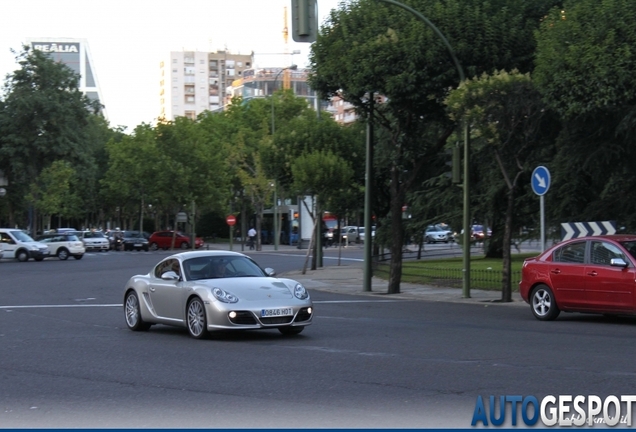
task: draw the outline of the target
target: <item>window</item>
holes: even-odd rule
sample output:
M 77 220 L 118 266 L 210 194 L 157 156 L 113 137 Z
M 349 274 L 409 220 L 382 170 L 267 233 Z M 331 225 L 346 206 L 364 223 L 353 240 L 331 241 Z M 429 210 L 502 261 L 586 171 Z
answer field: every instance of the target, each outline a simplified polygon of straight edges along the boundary
M 584 263 L 585 259 L 585 254 L 586 242 L 582 241 L 583 242 L 578 242 L 569 244 L 563 247 L 556 250 L 553 254 L 553 262 L 574 263 Z
M 611 259 L 620 258 L 627 262 L 625 255 L 621 252 L 619 248 L 612 244 L 607 242 L 599 241 L 592 241 L 591 256 L 591 263 L 599 265 L 611 265 Z

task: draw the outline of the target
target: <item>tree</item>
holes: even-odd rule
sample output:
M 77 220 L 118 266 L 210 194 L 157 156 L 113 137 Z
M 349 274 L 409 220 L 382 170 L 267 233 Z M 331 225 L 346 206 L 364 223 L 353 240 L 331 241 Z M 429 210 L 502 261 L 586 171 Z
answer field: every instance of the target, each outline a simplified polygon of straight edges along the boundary
M 553 187 L 546 199 L 546 207 L 552 210 L 552 218 L 562 221 L 618 220 L 629 229 L 636 229 L 636 201 L 624 198 L 624 190 L 633 190 L 636 186 L 636 178 L 632 161 L 636 159 L 636 150 L 633 145 L 636 128 L 636 77 L 633 72 L 636 67 L 634 48 L 636 44 L 636 29 L 633 25 L 636 13 L 630 0 L 610 0 L 601 2 L 582 0 L 578 1 L 566 1 L 563 8 L 554 9 L 545 17 L 537 34 L 537 55 L 534 79 L 548 105 L 561 115 L 565 126 L 557 142 L 558 152 L 554 160 Z
M 326 97 L 338 95 L 354 105 L 363 117 L 386 131 L 386 139 L 376 143 L 377 178 L 386 181 L 375 190 L 390 190 L 389 210 L 391 223 L 391 266 L 388 293 L 398 293 L 400 289 L 403 239 L 402 207 L 408 195 L 432 176 L 426 170 L 430 160 L 439 156 L 456 126 L 446 115 L 443 102 L 449 90 L 458 85 L 459 75 L 446 47 L 435 33 L 423 23 L 402 10 L 369 0 L 340 4 L 340 9 L 333 11 L 312 47 L 310 59 L 313 72 L 310 78 L 313 87 Z M 523 2 L 466 0 L 436 1 L 417 0 L 409 3 L 438 27 L 449 41 L 469 77 L 502 68 L 509 69 L 516 67 L 523 71 L 530 69 L 534 43 L 531 32 L 536 28 L 537 3 L 547 10 L 545 1 L 533 3 L 531 7 Z M 384 96 L 381 103 L 371 111 L 370 92 Z
M 510 73 L 500 71 L 490 75 L 484 74 L 480 77 L 468 80 L 450 93 L 446 101 L 449 111 L 454 119 L 468 121 L 475 139 L 473 148 L 478 152 L 485 152 L 496 162 L 505 186 L 505 195 L 506 201 L 503 237 L 502 301 L 511 302 L 511 249 L 514 208 L 520 181 L 533 167 L 531 163 L 541 154 L 545 131 L 549 131 L 544 120 L 548 113 L 539 93 L 534 86 L 529 74 L 521 74 L 516 71 Z
M 25 196 L 28 190 L 40 190 L 42 185 L 34 184 L 40 177 L 42 170 L 51 165 L 55 160 L 62 159 L 72 162 L 81 161 L 84 157 L 84 143 L 86 129 L 90 116 L 99 111 L 99 107 L 79 91 L 78 84 L 78 75 L 66 66 L 56 62 L 40 51 L 24 46 L 23 51 L 15 56 L 20 68 L 8 76 L 4 84 L 3 108 L 0 112 L 0 160 L 5 161 L 2 165 L 11 180 L 11 193 Z M 31 229 L 37 232 L 38 222 L 37 213 L 33 219 Z M 41 198 L 32 194 L 33 204 Z

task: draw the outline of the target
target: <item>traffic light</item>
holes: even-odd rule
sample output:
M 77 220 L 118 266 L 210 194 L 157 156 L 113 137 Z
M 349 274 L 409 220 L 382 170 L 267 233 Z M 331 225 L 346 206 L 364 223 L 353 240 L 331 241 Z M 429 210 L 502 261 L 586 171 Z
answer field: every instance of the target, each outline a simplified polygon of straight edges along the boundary
M 318 29 L 317 0 L 291 0 L 292 12 L 292 37 L 295 42 L 314 42 L 317 37 Z

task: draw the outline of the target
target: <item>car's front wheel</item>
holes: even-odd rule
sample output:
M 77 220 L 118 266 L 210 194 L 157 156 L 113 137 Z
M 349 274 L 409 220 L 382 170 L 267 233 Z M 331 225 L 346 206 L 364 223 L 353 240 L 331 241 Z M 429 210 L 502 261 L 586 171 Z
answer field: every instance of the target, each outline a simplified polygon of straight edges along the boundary
M 207 321 L 205 308 L 203 303 L 199 298 L 195 297 L 188 302 L 187 309 L 187 318 L 186 316 L 188 332 L 193 338 L 200 339 L 206 338 L 208 334 L 207 327 Z
M 278 329 L 281 334 L 286 335 L 296 335 L 301 333 L 304 329 L 305 328 L 301 326 L 299 327 L 294 327 L 289 326 L 285 327 L 279 327 Z
M 29 257 L 29 255 L 27 251 L 25 250 L 19 250 L 16 254 L 15 256 L 18 261 L 20 262 L 24 262 L 28 261 Z
M 126 323 L 129 329 L 135 331 L 144 331 L 150 329 L 150 324 L 142 320 L 140 309 L 139 300 L 136 293 L 134 291 L 130 291 L 126 296 L 124 306 Z
M 83 257 L 83 255 L 74 255 L 74 258 L 77 260 L 81 260 Z
M 547 285 L 541 284 L 533 289 L 531 297 L 531 305 L 533 314 L 537 319 L 546 321 L 555 319 L 559 315 L 560 311 L 558 307 L 552 291 Z

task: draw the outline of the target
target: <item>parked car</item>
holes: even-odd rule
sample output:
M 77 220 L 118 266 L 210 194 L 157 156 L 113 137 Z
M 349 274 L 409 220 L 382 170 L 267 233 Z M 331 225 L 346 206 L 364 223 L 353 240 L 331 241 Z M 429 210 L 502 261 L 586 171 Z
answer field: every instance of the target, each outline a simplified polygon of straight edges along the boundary
M 82 259 L 85 252 L 85 248 L 83 243 L 75 233 L 69 232 L 63 233 L 54 233 L 44 234 L 37 237 L 37 241 L 41 242 L 47 246 L 51 256 L 56 256 L 61 260 L 67 260 L 71 256 L 78 260 Z
M 557 244 L 536 257 L 525 259 L 522 269 L 522 277 L 519 284 L 521 297 L 529 304 L 535 317 L 540 320 L 554 320 L 561 311 L 610 314 L 636 314 L 636 235 L 606 235 L 571 239 Z
M 454 240 L 453 232 L 448 225 L 444 224 L 436 224 L 434 225 L 430 225 L 426 228 L 424 236 L 424 241 L 427 243 L 433 243 L 442 242 L 447 243 Z
M 273 268 L 262 269 L 249 257 L 238 252 L 215 251 L 191 251 L 176 254 L 165 258 L 152 268 L 148 274 L 132 276 L 124 287 L 124 307 L 125 321 L 129 329 L 136 331 L 148 330 L 152 324 L 163 324 L 185 327 L 191 336 L 198 339 L 206 337 L 211 330 L 278 329 L 283 335 L 296 335 L 312 323 L 313 305 L 308 292 L 299 282 L 289 279 L 276 277 Z
M 47 245 L 36 241 L 25 232 L 19 229 L 0 228 L 0 245 L 2 246 L 4 258 L 14 258 L 21 262 L 25 262 L 32 258 L 37 261 L 41 261 L 50 255 Z
M 360 239 L 358 229 L 358 227 L 354 226 L 347 226 L 341 229 L 341 239 L 343 243 L 359 243 Z
M 173 231 L 157 231 L 152 234 L 149 239 L 149 248 L 152 250 L 156 250 L 160 248 L 166 250 L 172 247 Z M 191 239 L 189 235 L 177 231 L 175 237 L 174 248 L 187 249 L 191 247 L 190 243 Z M 204 243 L 203 239 L 199 237 L 195 237 L 195 248 L 198 249 L 202 247 Z
M 130 250 L 134 250 L 141 251 L 139 250 L 149 251 L 149 241 L 138 231 L 123 231 L 123 247 L 124 251 Z
M 96 250 L 97 251 L 108 251 L 110 248 L 110 243 L 108 238 L 100 231 L 83 231 L 81 234 L 81 240 L 83 241 L 85 249 L 88 251 Z

